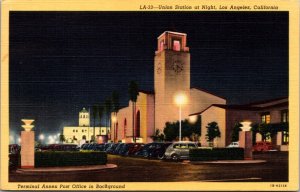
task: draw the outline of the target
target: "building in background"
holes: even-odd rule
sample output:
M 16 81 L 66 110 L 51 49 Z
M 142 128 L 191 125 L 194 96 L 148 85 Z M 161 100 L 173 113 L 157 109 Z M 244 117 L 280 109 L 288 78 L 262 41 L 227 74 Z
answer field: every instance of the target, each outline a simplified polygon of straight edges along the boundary
M 63 128 L 63 134 L 65 137 L 66 143 L 78 143 L 82 140 L 91 141 L 93 137 L 94 133 L 94 127 L 91 127 L 90 122 L 90 112 L 83 108 L 79 113 L 79 118 L 78 122 L 79 122 L 78 126 L 67 126 Z M 107 136 L 108 131 L 109 133 L 109 128 L 105 127 L 95 127 L 95 133 L 96 139 L 100 136 Z

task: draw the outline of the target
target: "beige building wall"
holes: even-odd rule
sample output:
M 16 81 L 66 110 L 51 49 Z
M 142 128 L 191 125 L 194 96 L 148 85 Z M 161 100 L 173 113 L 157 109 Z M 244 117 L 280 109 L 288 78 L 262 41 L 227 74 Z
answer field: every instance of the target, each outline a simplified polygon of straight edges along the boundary
M 206 126 L 209 125 L 207 124 L 214 121 L 218 123 L 219 128 L 221 135 L 221 137 L 216 139 L 216 141 L 214 141 L 215 145 L 215 147 L 225 147 L 226 145 L 226 116 L 225 112 L 226 113 L 225 109 L 220 108 L 213 106 L 205 110 L 201 115 L 201 136 L 200 138 L 201 142 L 201 146 L 208 146 L 208 143 L 205 136 L 207 134 L 207 130 Z
M 204 110 L 213 104 L 226 104 L 226 100 L 225 99 L 214 95 L 196 88 L 191 88 L 190 91 L 191 99 L 190 108 L 190 112 L 191 114 L 200 112 Z
M 150 137 L 154 134 L 154 95 L 152 94 L 148 94 L 140 91 L 136 102 L 136 109 L 135 114 L 140 114 L 140 137 L 137 137 L 137 142 L 145 143 L 150 142 L 152 141 Z M 115 127 L 112 125 L 111 129 L 112 137 L 116 141 L 128 142 L 132 142 L 133 131 L 132 122 L 132 103 L 130 100 L 128 107 L 127 107 L 120 109 L 117 115 L 117 123 Z M 137 126 L 137 118 L 136 116 L 135 122 L 135 126 Z M 115 135 L 116 131 L 118 133 Z M 115 130 L 113 129 L 116 128 Z
M 73 140 L 74 136 L 77 140 L 77 142 L 75 141 L 74 141 L 75 143 L 80 142 L 78 141 L 82 140 L 83 136 L 86 136 L 86 140 L 91 140 L 92 138 L 94 127 L 79 127 L 73 126 L 74 127 L 69 126 L 71 127 L 64 127 L 63 132 L 64 137 L 65 135 L 66 142 L 70 143 Z M 106 135 L 106 131 L 107 131 L 106 127 L 95 127 L 95 135 Z

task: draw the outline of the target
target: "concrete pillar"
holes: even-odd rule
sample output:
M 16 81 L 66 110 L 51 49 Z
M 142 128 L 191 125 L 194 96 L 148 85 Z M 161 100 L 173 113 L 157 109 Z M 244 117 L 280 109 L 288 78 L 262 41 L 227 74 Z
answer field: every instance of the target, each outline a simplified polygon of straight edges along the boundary
M 244 148 L 244 159 L 247 160 L 252 159 L 252 132 L 250 131 L 240 131 L 239 134 L 239 147 Z
M 282 136 L 283 132 L 277 132 L 277 140 L 276 145 L 282 145 Z
M 240 123 L 244 126 L 241 127 L 242 131 L 239 132 L 239 146 L 243 148 L 244 148 L 244 159 L 247 160 L 252 159 L 252 131 L 250 131 L 251 129 L 251 122 L 249 121 L 245 121 Z
M 21 126 L 26 130 L 21 132 L 21 168 L 34 168 L 34 144 L 35 142 L 34 131 L 31 131 L 31 130 L 34 126 L 30 124 L 35 120 L 26 119 L 22 119 L 22 121 L 26 124 Z
M 32 131 L 22 131 L 21 134 L 21 168 L 34 168 L 34 132 Z

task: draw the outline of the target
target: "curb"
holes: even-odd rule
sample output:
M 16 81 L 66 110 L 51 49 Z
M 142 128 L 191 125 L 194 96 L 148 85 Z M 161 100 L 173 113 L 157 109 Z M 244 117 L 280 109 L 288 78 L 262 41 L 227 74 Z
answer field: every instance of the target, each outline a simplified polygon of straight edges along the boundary
M 16 172 L 25 174 L 28 173 L 49 173 L 54 172 L 52 173 L 59 172 L 68 172 L 85 171 L 92 171 L 106 169 L 110 169 L 115 168 L 118 166 L 114 164 L 107 164 L 105 165 L 99 165 L 81 166 L 63 167 L 44 167 L 28 169 L 17 169 Z
M 256 164 L 265 163 L 268 161 L 264 160 L 224 160 L 222 161 L 199 161 L 189 162 L 192 164 L 196 164 L 194 165 L 201 164 Z

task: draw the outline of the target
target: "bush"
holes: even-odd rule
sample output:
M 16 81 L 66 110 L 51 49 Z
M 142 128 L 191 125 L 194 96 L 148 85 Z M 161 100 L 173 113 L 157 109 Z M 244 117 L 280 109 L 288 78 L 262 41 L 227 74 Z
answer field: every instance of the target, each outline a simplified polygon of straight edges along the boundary
M 198 148 L 194 149 L 190 149 L 189 155 L 191 161 L 202 161 L 221 160 L 243 160 L 244 158 L 244 149 L 242 148 Z
M 107 163 L 107 156 L 106 152 L 94 152 L 96 151 L 90 152 L 89 152 L 67 151 L 49 151 L 45 152 L 35 152 L 35 167 L 42 167 L 71 166 L 92 165 L 103 165 Z

